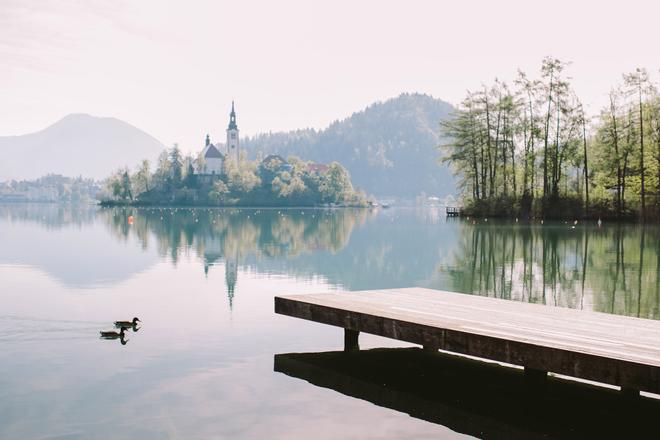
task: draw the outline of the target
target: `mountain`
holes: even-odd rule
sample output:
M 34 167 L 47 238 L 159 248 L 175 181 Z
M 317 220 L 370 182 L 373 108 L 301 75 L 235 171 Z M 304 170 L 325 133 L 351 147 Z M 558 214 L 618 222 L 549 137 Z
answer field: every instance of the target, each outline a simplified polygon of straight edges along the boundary
M 343 120 L 336 121 L 321 131 L 310 129 L 264 134 L 242 140 L 242 145 L 252 158 L 259 152 L 263 154 L 279 154 L 285 157 L 291 155 L 321 163 L 337 161 L 347 168 L 355 185 L 372 195 L 411 198 L 423 193 L 442 197 L 456 193 L 455 180 L 447 166 L 439 164 L 439 154 L 437 147 L 440 143 L 439 122 L 447 118 L 454 109 L 450 104 L 425 94 L 403 94 L 387 101 L 375 103 Z
M 0 137 L 0 181 L 12 179 L 32 179 L 51 173 L 61 174 L 67 176 L 81 176 L 99 179 L 107 177 L 113 170 L 123 166 L 135 167 L 143 158 L 154 160 L 164 147 L 159 141 L 134 126 L 114 118 L 92 116 L 85 114 L 71 114 L 39 132 L 18 136 Z

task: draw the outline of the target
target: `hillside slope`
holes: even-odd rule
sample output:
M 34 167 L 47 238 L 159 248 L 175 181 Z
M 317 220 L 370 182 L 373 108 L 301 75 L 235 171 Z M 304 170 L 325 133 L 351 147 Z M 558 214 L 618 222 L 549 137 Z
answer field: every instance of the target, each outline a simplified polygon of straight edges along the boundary
M 99 179 L 106 177 L 115 169 L 122 166 L 135 167 L 144 157 L 153 161 L 164 147 L 158 140 L 132 125 L 114 118 L 96 117 L 85 114 L 71 114 L 39 132 L 18 136 L 0 137 L 0 181 L 12 179 L 32 179 L 51 173 L 61 174 L 67 176 L 81 176 Z
M 348 169 L 354 184 L 368 193 L 380 196 L 391 196 L 411 198 L 423 192 L 430 195 L 444 196 L 455 193 L 455 182 L 450 170 L 444 165 L 440 165 L 437 147 L 440 143 L 439 122 L 449 117 L 454 107 L 447 103 L 424 94 L 403 94 L 395 98 L 382 102 L 377 102 L 345 119 L 334 122 L 326 129 L 318 131 L 310 129 L 264 134 L 246 139 L 241 143 L 252 158 L 260 151 L 264 154 L 296 155 L 304 159 L 324 163 L 338 161 Z

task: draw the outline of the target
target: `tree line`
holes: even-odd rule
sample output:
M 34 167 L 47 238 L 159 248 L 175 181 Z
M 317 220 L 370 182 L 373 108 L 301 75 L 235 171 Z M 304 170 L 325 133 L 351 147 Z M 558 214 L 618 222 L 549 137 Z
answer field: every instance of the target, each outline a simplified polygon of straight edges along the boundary
M 588 115 L 566 74 L 567 62 L 548 57 L 543 60 L 539 74 L 534 78 L 520 70 L 511 85 L 499 80 L 468 93 L 451 119 L 441 123 L 442 133 L 448 141 L 440 147 L 443 153 L 443 161 L 449 162 L 461 179 L 460 183 L 465 201 L 465 212 L 473 215 L 574 216 L 659 218 L 660 148 L 660 95 L 645 68 L 623 75 L 622 81 L 609 91 L 609 105 L 594 117 Z
M 354 189 L 349 175 L 345 168 L 335 161 L 321 172 L 311 169 L 309 163 L 293 156 L 286 159 L 265 162 L 260 160 L 250 161 L 243 157 L 238 161 L 226 159 L 221 173 L 216 175 L 200 174 L 195 170 L 203 167 L 203 158 L 183 155 L 177 144 L 160 154 L 156 169 L 152 173 L 150 162 L 145 160 L 132 172 L 127 168 L 119 169 L 107 179 L 102 203 L 109 204 L 169 205 L 240 206 L 308 206 L 326 204 L 349 206 L 367 206 L 366 195 L 362 192 Z

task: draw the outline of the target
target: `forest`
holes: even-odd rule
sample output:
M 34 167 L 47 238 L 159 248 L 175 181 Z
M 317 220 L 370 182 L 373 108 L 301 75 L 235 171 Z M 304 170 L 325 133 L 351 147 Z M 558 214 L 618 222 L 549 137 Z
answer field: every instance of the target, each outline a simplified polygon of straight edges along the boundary
M 314 206 L 323 205 L 360 207 L 367 205 L 366 194 L 354 189 L 348 171 L 337 162 L 330 163 L 322 173 L 309 167 L 309 163 L 295 157 L 265 162 L 260 160 L 250 161 L 242 157 L 240 161 L 226 160 L 221 173 L 217 175 L 199 174 L 195 172 L 196 163 L 201 159 L 182 155 L 180 148 L 176 144 L 171 148 L 162 152 L 155 171 L 151 171 L 149 160 L 144 160 L 133 173 L 127 168 L 117 170 L 107 181 L 101 205 L 133 205 L 224 206 Z
M 622 76 L 622 80 L 608 92 L 608 105 L 595 115 L 589 115 L 576 93 L 566 72 L 569 63 L 549 57 L 544 59 L 537 76 L 533 77 L 520 70 L 512 84 L 498 80 L 469 92 L 451 119 L 441 122 L 441 131 L 447 140 L 440 147 L 443 162 L 449 163 L 460 180 L 464 215 L 570 219 L 597 218 L 652 220 L 660 219 L 659 196 L 660 170 L 660 97 L 656 86 L 647 70 L 639 68 Z
M 432 196 L 445 197 L 456 192 L 455 180 L 448 166 L 437 166 L 438 152 L 436 148 L 441 141 L 437 122 L 449 118 L 454 108 L 451 104 L 426 94 L 416 93 L 403 93 L 398 96 L 385 100 L 375 102 L 343 119 L 338 119 L 322 130 L 306 129 L 284 132 L 264 133 L 241 140 L 241 145 L 248 153 L 248 157 L 255 158 L 260 151 L 269 154 L 278 154 L 286 158 L 293 155 L 322 163 L 337 161 L 349 171 L 355 186 L 379 197 L 411 200 L 423 193 Z

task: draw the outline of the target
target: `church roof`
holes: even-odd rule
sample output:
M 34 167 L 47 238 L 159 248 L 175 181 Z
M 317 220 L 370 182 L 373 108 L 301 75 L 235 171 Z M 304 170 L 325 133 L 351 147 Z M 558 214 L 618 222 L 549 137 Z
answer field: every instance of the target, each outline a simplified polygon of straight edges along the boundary
M 204 156 L 206 158 L 222 158 L 224 157 L 222 153 L 213 145 L 209 145 L 209 146 Z
M 287 162 L 282 156 L 274 154 L 273 154 L 266 156 L 262 161 L 262 163 L 267 164 L 273 161 L 277 160 L 281 162 L 282 162 L 282 164 L 288 163 Z

